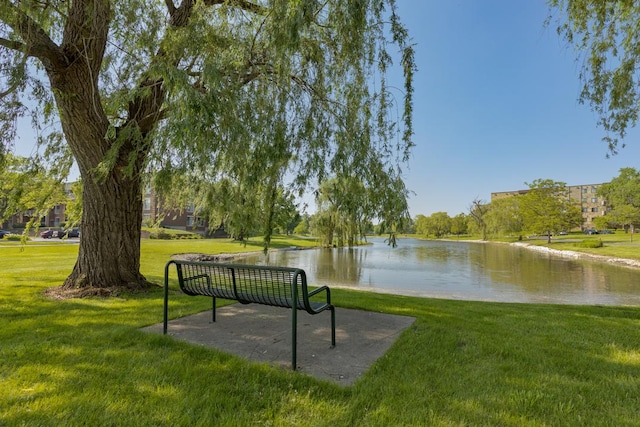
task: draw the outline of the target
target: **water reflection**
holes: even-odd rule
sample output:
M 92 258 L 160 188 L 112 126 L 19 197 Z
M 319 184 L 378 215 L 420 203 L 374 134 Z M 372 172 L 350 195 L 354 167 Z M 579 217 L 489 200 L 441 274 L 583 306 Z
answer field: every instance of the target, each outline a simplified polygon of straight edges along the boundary
M 306 270 L 310 283 L 340 286 L 400 294 L 448 298 L 516 302 L 541 302 L 583 304 L 640 305 L 640 271 L 596 262 L 562 258 L 507 245 L 458 242 L 421 241 L 413 239 L 401 239 L 397 248 L 390 248 L 380 239 L 372 239 L 372 245 L 349 249 L 321 249 L 273 252 L 266 255 L 247 257 L 246 262 L 250 263 L 299 267 Z

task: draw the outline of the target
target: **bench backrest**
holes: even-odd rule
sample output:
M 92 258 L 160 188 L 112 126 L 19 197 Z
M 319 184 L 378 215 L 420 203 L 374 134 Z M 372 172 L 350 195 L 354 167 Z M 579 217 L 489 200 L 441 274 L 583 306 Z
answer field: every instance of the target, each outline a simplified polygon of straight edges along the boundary
M 183 261 L 174 261 L 177 269 L 180 288 L 188 295 L 202 295 L 237 300 L 243 303 L 257 303 L 290 308 L 294 306 L 293 299 L 297 300 L 296 309 L 306 309 L 309 303 L 306 276 L 304 270 L 293 268 L 205 262 Z

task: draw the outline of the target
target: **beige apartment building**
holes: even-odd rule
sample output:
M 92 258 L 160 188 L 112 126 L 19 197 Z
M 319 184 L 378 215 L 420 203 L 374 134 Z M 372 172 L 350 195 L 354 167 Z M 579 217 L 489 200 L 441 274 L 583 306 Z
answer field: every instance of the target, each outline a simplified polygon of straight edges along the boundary
M 569 193 L 569 197 L 576 202 L 581 208 L 583 220 L 582 229 L 594 229 L 593 219 L 599 216 L 605 215 L 609 209 L 605 200 L 601 199 L 596 195 L 598 187 L 605 183 L 593 184 L 567 186 Z M 500 192 L 495 192 L 491 193 L 491 200 L 518 195 L 525 194 L 529 191 L 528 189 L 520 190 Z

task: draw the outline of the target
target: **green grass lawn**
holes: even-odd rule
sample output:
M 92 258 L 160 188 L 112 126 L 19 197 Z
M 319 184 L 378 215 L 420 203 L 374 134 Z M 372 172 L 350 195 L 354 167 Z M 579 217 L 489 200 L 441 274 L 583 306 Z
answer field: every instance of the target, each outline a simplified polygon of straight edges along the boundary
M 547 243 L 546 239 L 525 239 L 525 242 L 530 244 L 547 246 L 554 249 L 561 250 L 567 250 L 611 257 L 616 257 L 640 260 L 640 235 L 634 235 L 631 241 L 631 235 L 623 232 L 617 232 L 613 234 L 586 235 L 579 232 L 575 232 L 564 236 L 553 236 L 550 244 Z M 580 247 L 579 242 L 585 241 L 601 241 L 604 246 L 596 248 Z
M 162 321 L 162 287 L 151 292 L 106 299 L 47 300 L 41 295 L 46 288 L 60 284 L 73 267 L 78 245 L 21 245 L 2 243 L 0 253 L 0 425 L 55 426 L 190 426 L 199 425 L 426 426 L 637 426 L 640 422 L 640 307 L 590 307 L 457 301 L 405 297 L 335 289 L 332 293 L 338 309 L 345 307 L 412 316 L 418 319 L 354 386 L 343 387 L 284 369 L 253 363 L 218 351 L 175 341 L 170 337 L 142 333 L 139 328 Z M 261 249 L 260 243 L 244 246 L 231 242 L 207 240 L 163 241 L 146 239 L 142 244 L 142 273 L 160 285 L 164 266 L 172 253 L 186 252 L 218 253 Z M 177 295 L 172 298 L 172 315 L 186 315 L 207 309 L 210 300 Z M 284 247 L 306 242 L 280 238 L 274 245 Z

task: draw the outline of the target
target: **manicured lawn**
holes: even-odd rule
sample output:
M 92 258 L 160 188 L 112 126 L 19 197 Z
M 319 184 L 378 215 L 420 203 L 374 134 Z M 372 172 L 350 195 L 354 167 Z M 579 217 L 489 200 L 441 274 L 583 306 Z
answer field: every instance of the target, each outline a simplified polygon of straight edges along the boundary
M 171 337 L 142 333 L 139 328 L 162 321 L 162 290 L 105 299 L 50 301 L 41 296 L 45 288 L 61 283 L 73 266 L 78 245 L 12 245 L 3 244 L 0 248 L 0 425 L 76 426 L 82 425 L 173 426 L 212 425 L 443 426 L 483 425 L 526 426 L 638 426 L 640 402 L 640 307 L 588 307 L 491 303 L 414 298 L 334 289 L 334 300 L 338 306 L 413 316 L 418 319 L 361 380 L 346 388 L 279 368 L 249 362 L 221 352 L 174 341 Z M 150 280 L 161 284 L 164 265 L 171 254 L 181 252 L 217 253 L 260 249 L 260 243 L 244 247 L 236 243 L 207 240 L 164 241 L 145 240 L 142 246 L 142 271 Z M 207 309 L 210 300 L 176 295 L 172 297 L 172 315 L 185 315 Z M 276 242 L 283 247 L 301 243 L 293 238 Z
M 526 239 L 525 241 L 530 244 L 547 246 L 554 249 L 561 250 L 567 250 L 611 257 L 627 258 L 631 259 L 640 260 L 640 235 L 635 235 L 632 241 L 630 235 L 623 232 L 616 232 L 616 234 L 586 235 L 582 233 L 571 233 L 565 236 L 553 236 L 551 244 L 547 244 L 546 239 Z M 604 246 L 597 248 L 578 247 L 575 243 L 583 241 L 601 241 Z

